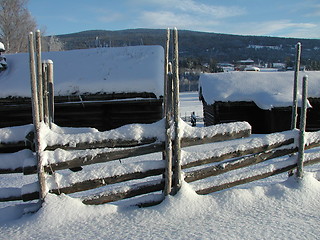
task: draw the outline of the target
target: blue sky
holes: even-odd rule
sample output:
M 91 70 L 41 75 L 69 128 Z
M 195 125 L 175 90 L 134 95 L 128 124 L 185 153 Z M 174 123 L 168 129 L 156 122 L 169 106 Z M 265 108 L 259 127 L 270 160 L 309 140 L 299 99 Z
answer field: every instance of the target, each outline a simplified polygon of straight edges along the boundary
M 308 38 L 320 38 L 320 0 L 198 0 L 53 0 L 29 0 L 28 8 L 38 24 L 40 29 L 46 29 L 47 35 L 56 34 L 61 34 L 77 32 L 87 30 L 118 30 L 136 28 L 169 28 L 175 27 L 183 29 L 210 32 L 247 35 L 255 35 L 289 37 Z

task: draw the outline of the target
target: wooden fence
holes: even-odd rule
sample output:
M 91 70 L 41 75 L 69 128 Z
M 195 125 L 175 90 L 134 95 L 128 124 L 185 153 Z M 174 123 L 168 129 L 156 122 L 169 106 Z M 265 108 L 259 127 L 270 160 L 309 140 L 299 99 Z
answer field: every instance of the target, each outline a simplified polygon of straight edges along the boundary
M 251 132 L 251 126 L 245 122 L 238 122 L 198 128 L 193 128 L 179 118 L 178 46 L 177 30 L 174 30 L 174 52 L 173 71 L 166 67 L 165 72 L 166 79 L 164 100 L 165 106 L 164 119 L 153 124 L 135 124 L 104 132 L 98 132 L 91 129 L 77 129 L 61 128 L 53 123 L 53 109 L 45 103 L 39 103 L 38 98 L 44 99 L 39 93 L 32 48 L 30 52 L 30 64 L 33 99 L 33 126 L 23 126 L 4 129 L 0 129 L 0 133 L 5 132 L 6 139 L 1 139 L 0 150 L 0 174 L 38 174 L 35 182 L 19 188 L 0 188 L 0 202 L 21 200 L 26 201 L 40 199 L 40 203 L 44 201 L 47 193 L 62 194 L 70 194 L 74 197 L 81 198 L 84 204 L 99 204 L 131 198 L 136 198 L 135 204 L 146 206 L 160 202 L 169 194 L 175 195 L 179 190 L 183 181 L 193 182 L 241 169 L 248 174 L 236 176 L 228 182 L 222 176 L 217 183 L 207 183 L 204 187 L 200 187 L 195 191 L 200 194 L 206 194 L 292 170 L 298 168 L 298 177 L 303 177 L 302 166 L 320 162 L 320 154 L 303 153 L 305 149 L 309 149 L 320 145 L 320 132 L 309 133 L 305 138 L 304 127 L 300 125 L 300 131 L 294 129 L 290 131 L 252 137 Z M 202 157 L 189 151 L 186 155 L 181 148 L 223 141 L 223 145 L 202 153 Z M 282 156 L 288 156 L 274 165 L 272 169 L 265 167 L 255 172 L 248 172 L 248 167 L 260 164 Z M 27 136 L 21 135 L 17 138 L 17 132 L 24 132 Z M 167 43 L 171 36 L 168 30 Z M 170 66 L 166 57 L 165 66 Z M 31 49 L 33 45 L 31 35 L 30 40 Z M 22 150 L 24 144 L 27 149 Z

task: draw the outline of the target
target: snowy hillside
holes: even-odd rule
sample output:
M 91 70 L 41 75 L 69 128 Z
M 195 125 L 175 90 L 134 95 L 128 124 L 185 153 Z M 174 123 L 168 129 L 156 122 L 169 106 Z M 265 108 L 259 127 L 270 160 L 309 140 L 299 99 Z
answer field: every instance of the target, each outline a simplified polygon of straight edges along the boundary
M 42 53 L 42 60 L 52 59 L 54 66 L 54 81 L 55 95 L 65 95 L 90 93 L 149 92 L 153 92 L 158 97 L 163 95 L 164 55 L 164 49 L 160 46 L 134 46 L 136 47 L 103 48 L 99 48 L 58 52 L 48 52 Z M 29 53 L 20 53 L 18 54 L 6 54 L 8 69 L 0 73 L 0 81 L 1 85 L 0 98 L 11 96 L 30 97 L 31 93 L 30 86 L 29 57 Z
M 179 193 L 175 197 L 171 196 L 159 205 L 147 208 L 128 207 L 128 202 L 90 206 L 83 205 L 80 201 L 65 195 L 56 196 L 51 194 L 47 196 L 44 205 L 38 212 L 21 216 L 21 207 L 5 207 L 9 204 L 0 203 L 0 239 L 125 239 L 265 239 L 318 239 L 320 232 L 318 226 L 320 219 L 320 182 L 320 164 L 305 168 L 306 173 L 301 182 L 294 177 L 288 178 L 286 173 L 255 182 L 250 184 L 242 185 L 232 189 L 206 195 L 198 195 L 194 192 L 197 185 L 184 183 Z M 201 105 L 197 103 L 197 93 L 183 93 L 181 97 L 181 107 L 188 115 L 190 110 L 202 114 Z M 187 156 L 191 151 L 200 154 L 209 153 L 216 149 L 227 147 L 224 142 L 184 148 L 183 155 Z M 1 175 L 0 187 L 5 187 L 12 184 L 21 185 L 32 181 L 35 176 L 27 176 L 23 179 L 13 176 Z M 151 160 L 157 158 L 160 153 L 143 156 L 141 160 L 146 159 Z M 253 138 L 245 139 L 246 144 L 253 144 Z M 239 145 L 244 144 L 243 139 L 233 141 Z M 320 149 L 313 149 L 315 153 Z

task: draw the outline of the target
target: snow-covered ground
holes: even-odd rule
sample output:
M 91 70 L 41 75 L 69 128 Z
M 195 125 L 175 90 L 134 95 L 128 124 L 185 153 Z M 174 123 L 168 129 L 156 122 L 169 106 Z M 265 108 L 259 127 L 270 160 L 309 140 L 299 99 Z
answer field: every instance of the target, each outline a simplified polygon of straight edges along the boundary
M 320 218 L 320 184 L 318 180 L 320 176 L 320 164 L 305 168 L 305 177 L 301 181 L 293 177 L 289 178 L 284 174 L 208 195 L 197 195 L 194 190 L 198 187 L 193 183 L 184 183 L 179 193 L 175 196 L 171 196 L 157 206 L 145 208 L 129 207 L 123 204 L 107 204 L 96 206 L 85 206 L 78 200 L 65 195 L 58 196 L 49 194 L 43 206 L 38 212 L 21 216 L 21 212 L 18 207 L 7 207 L 7 203 L 0 204 L 0 239 L 318 239 L 320 232 L 318 226 Z M 189 116 L 193 110 L 202 118 L 202 107 L 198 99 L 197 93 L 181 93 L 180 116 Z M 27 176 L 23 179 L 15 176 L 0 175 L 1 180 L 0 187 L 5 187 L 11 184 L 22 185 L 32 181 L 35 176 Z M 212 151 L 224 145 L 219 143 L 192 147 L 184 149 L 183 155 L 193 152 L 201 154 Z M 155 154 L 148 156 L 143 156 L 144 159 L 156 159 Z M 217 181 L 217 178 L 212 179 L 208 181 Z

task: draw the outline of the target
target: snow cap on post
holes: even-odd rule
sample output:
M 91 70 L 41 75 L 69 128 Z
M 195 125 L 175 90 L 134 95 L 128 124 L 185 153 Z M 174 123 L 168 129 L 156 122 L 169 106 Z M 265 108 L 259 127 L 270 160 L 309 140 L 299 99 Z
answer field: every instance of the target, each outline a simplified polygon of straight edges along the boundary
M 0 52 L 4 52 L 5 50 L 4 44 L 1 42 L 0 43 Z

